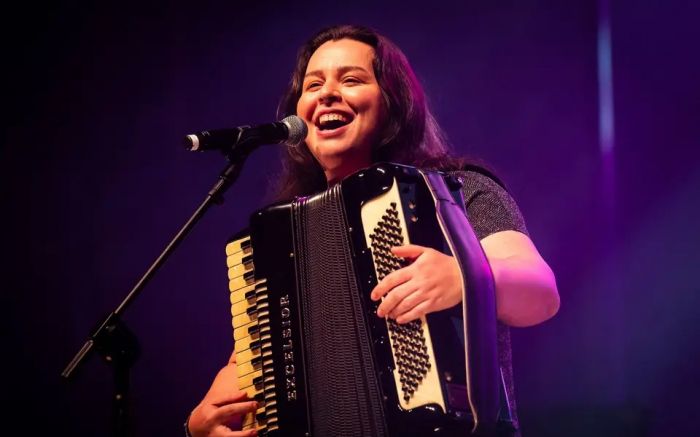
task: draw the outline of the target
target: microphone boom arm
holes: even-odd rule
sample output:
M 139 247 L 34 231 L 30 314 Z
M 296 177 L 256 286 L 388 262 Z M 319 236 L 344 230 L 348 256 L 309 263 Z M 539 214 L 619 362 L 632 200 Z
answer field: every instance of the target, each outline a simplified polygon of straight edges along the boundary
M 114 311 L 109 313 L 107 317 L 102 321 L 67 365 L 60 375 L 68 381 L 81 364 L 96 350 L 108 363 L 113 365 L 115 385 L 115 394 L 113 400 L 113 435 L 118 436 L 130 435 L 127 428 L 129 370 L 141 353 L 136 336 L 132 334 L 121 319 L 122 314 L 141 292 L 150 280 L 202 217 L 212 204 L 223 204 L 223 194 L 238 178 L 244 162 L 248 155 L 261 144 L 254 141 L 243 141 L 240 146 L 232 149 L 227 155 L 229 162 L 220 174 L 218 180 L 210 190 L 204 200 Z

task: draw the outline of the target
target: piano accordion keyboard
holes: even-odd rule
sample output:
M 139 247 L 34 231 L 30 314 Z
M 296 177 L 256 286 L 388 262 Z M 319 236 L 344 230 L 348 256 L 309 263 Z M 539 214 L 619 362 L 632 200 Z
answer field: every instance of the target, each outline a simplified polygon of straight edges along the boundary
M 278 421 L 275 394 L 275 384 L 272 363 L 271 338 L 268 299 L 269 297 L 265 279 L 256 279 L 253 261 L 253 249 L 249 235 L 229 243 L 226 249 L 232 320 L 238 379 L 238 389 L 246 392 L 249 398 L 257 401 L 259 406 L 257 412 L 247 414 L 243 420 L 243 430 L 256 429 L 261 436 L 278 428 Z

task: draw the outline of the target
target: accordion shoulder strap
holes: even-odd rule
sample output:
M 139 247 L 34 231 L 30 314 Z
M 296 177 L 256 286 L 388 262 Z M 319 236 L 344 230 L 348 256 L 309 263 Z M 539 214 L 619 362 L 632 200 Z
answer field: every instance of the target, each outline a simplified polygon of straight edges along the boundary
M 458 204 L 445 183 L 444 176 L 437 172 L 420 171 L 433 196 L 437 216 L 441 229 L 453 255 L 457 261 L 462 275 L 462 305 L 464 328 L 467 393 L 475 424 L 472 433 L 488 435 L 496 426 L 500 404 L 499 399 L 499 370 L 497 346 L 497 328 L 495 290 L 493 275 L 483 250 L 466 216 L 463 203 Z

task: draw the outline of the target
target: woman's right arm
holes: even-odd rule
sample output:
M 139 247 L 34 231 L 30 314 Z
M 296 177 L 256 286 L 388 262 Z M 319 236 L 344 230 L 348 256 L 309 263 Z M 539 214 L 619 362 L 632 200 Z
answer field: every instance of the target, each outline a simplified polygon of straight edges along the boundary
M 255 430 L 240 431 L 242 418 L 246 413 L 253 412 L 257 409 L 257 403 L 250 400 L 245 392 L 238 390 L 237 383 L 237 374 L 235 353 L 233 353 L 227 365 L 219 371 L 209 390 L 201 402 L 192 412 L 188 420 L 188 428 L 192 437 L 240 437 L 257 435 Z

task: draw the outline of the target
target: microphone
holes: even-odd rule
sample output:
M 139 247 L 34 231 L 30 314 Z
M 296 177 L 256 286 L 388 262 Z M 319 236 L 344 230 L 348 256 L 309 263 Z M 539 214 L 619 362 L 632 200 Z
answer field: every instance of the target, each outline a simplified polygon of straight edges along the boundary
M 231 152 L 241 145 L 254 146 L 265 144 L 278 144 L 282 143 L 294 147 L 302 143 L 307 135 L 307 125 L 299 116 L 291 115 L 280 121 L 256 126 L 242 126 L 234 128 L 203 131 L 185 136 L 185 148 L 190 151 L 196 151 L 219 150 L 223 152 Z

